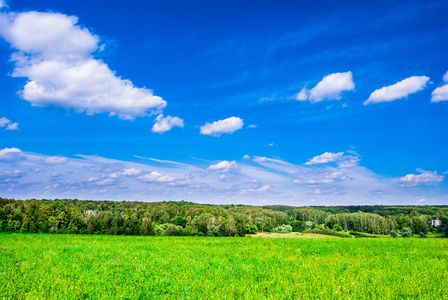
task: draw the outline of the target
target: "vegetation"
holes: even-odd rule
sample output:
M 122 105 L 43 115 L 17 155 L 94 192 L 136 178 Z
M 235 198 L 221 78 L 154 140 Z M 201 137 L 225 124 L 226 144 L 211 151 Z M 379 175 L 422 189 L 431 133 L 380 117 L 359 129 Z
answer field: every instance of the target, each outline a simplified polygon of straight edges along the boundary
M 0 233 L 0 299 L 323 299 L 445 299 L 448 274 L 447 239 L 342 239 L 264 239 L 201 237 L 173 237 L 41 234 Z
M 402 206 L 311 207 L 269 206 L 261 207 L 238 205 L 215 205 L 197 204 L 183 201 L 177 202 L 160 202 L 156 203 L 136 202 L 61 200 L 17 200 L 0 198 L 0 231 L 15 232 L 66 234 L 152 235 L 163 236 L 243 236 L 259 232 L 303 232 L 307 230 L 316 230 L 320 233 L 338 236 L 335 232 L 345 236 L 347 231 L 358 237 L 388 236 L 392 232 L 397 233 L 397 237 L 409 237 L 413 234 L 427 234 L 431 232 L 448 233 L 448 206 Z M 440 219 L 443 226 L 435 227 L 431 226 L 431 219 Z

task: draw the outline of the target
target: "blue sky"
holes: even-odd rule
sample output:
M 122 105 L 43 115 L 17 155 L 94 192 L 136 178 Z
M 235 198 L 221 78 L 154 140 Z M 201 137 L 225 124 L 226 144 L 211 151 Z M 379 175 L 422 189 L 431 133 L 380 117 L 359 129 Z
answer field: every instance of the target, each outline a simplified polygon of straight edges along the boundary
M 448 130 L 448 41 L 447 1 L 127 1 L 0 1 L 0 196 L 20 198 L 68 198 L 153 201 L 176 200 L 210 203 L 317 205 L 378 204 L 448 204 L 447 160 Z

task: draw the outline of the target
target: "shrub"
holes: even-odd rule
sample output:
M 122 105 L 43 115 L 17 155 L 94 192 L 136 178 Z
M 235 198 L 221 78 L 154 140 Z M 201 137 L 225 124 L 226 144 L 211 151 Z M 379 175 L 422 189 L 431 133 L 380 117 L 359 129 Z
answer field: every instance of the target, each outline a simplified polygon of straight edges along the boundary
M 303 222 L 299 220 L 295 220 L 291 222 L 291 226 L 293 230 L 293 232 L 301 232 L 307 229 L 306 228 L 305 222 Z
M 338 224 L 334 224 L 333 227 L 334 230 L 338 231 L 342 231 L 344 229 Z
M 184 229 L 184 231 L 183 229 L 185 235 L 189 236 L 193 236 L 197 234 L 198 232 L 199 231 L 191 226 L 187 225 Z
M 165 224 L 167 225 L 164 234 L 166 236 L 182 236 L 184 235 L 183 228 L 180 226 L 179 226 L 172 224 Z
M 245 225 L 245 233 L 248 234 L 257 234 L 258 230 L 258 227 L 255 225 L 251 223 L 249 225 L 249 223 Z
M 285 225 L 282 225 L 278 227 L 276 227 L 273 231 L 273 232 L 282 233 L 288 233 L 292 232 L 292 227 L 289 225 L 283 224 Z
M 214 225 L 210 226 L 210 228 L 207 233 L 207 236 L 220 236 L 220 231 L 219 233 L 220 226 L 217 226 Z
M 349 233 L 357 238 L 376 238 L 378 237 L 372 234 L 361 232 L 353 231 L 349 231 L 351 232 Z
M 421 232 L 420 232 L 418 237 L 421 238 L 427 238 L 427 235 L 425 233 Z
M 408 227 L 404 227 L 403 226 L 401 235 L 403 238 L 407 238 L 412 236 L 412 232 L 410 228 Z
M 308 229 L 310 230 L 306 230 L 305 233 L 312 233 L 328 235 L 336 236 L 341 237 L 347 238 L 352 236 L 346 233 L 342 232 L 338 232 L 333 230 L 327 229 L 322 230 L 320 229 Z
M 398 238 L 399 237 L 397 232 L 393 230 L 391 230 L 389 234 L 392 238 Z

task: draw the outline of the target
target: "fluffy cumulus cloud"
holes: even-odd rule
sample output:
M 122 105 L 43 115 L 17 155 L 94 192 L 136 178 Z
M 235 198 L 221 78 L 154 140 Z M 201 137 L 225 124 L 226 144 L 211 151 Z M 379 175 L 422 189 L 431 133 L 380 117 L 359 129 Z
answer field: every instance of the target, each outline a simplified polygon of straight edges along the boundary
M 400 182 L 402 186 L 409 187 L 415 187 L 421 185 L 441 182 L 446 178 L 442 175 L 437 174 L 437 171 L 432 172 L 428 171 L 420 170 L 416 170 L 420 172 L 420 174 L 408 174 L 403 177 L 400 178 Z
M 435 89 L 432 93 L 431 103 L 432 102 L 448 101 L 448 72 L 444 74 L 443 80 L 445 83 L 444 85 Z
M 412 76 L 394 84 L 389 86 L 386 86 L 380 89 L 375 90 L 363 104 L 365 105 L 373 103 L 388 102 L 407 97 L 409 95 L 417 92 L 424 89 L 430 78 L 426 76 Z
M 146 174 L 139 177 L 138 178 L 143 181 L 148 182 L 168 183 L 173 182 L 177 179 L 176 178 L 172 176 L 166 175 L 161 174 L 155 171 L 154 171 L 149 174 Z
M 351 71 L 347 72 L 339 73 L 333 73 L 323 77 L 323 78 L 315 87 L 310 90 L 303 88 L 296 96 L 296 100 L 303 101 L 309 100 L 313 103 L 322 101 L 326 99 L 329 100 L 337 100 L 341 99 L 342 92 L 347 91 L 351 91 L 355 89 L 355 85 L 353 81 L 353 76 Z
M 19 160 L 25 158 L 25 156 L 21 150 L 17 148 L 5 148 L 1 150 L 0 151 L 0 161 L 10 162 Z
M 78 21 L 76 17 L 57 13 L 28 11 L 30 12 L 0 14 L 0 34 L 11 46 L 16 51 L 11 58 L 15 65 L 12 77 L 24 77 L 28 80 L 20 94 L 22 98 L 28 101 L 34 106 L 54 106 L 70 109 L 90 115 L 105 112 L 123 119 L 132 119 L 139 116 L 144 116 L 158 112 L 166 106 L 166 101 L 159 97 L 154 95 L 150 89 L 135 87 L 131 81 L 117 76 L 103 61 L 94 59 L 93 54 L 101 49 L 103 45 L 99 46 L 99 38 L 86 28 L 76 25 Z
M 305 165 L 309 165 L 322 164 L 333 162 L 340 160 L 343 157 L 344 153 L 344 152 L 333 153 L 331 152 L 325 152 L 324 154 L 317 156 L 314 157 L 307 162 L 306 161 Z
M 152 131 L 156 133 L 163 133 L 170 130 L 174 127 L 179 127 L 183 128 L 184 126 L 183 120 L 178 117 L 167 116 L 164 119 L 163 114 L 159 114 L 156 118 L 155 123 L 152 128 Z
M 242 128 L 244 124 L 242 119 L 238 117 L 231 117 L 226 119 L 213 122 L 214 123 L 207 123 L 204 125 L 200 127 L 200 133 L 204 135 L 209 135 L 213 136 L 218 137 L 222 134 L 226 133 L 231 134 L 238 130 L 242 129 Z
M 68 158 L 66 157 L 55 156 L 51 156 L 44 159 L 43 158 L 43 163 L 47 165 L 53 165 L 66 164 L 68 162 Z
M 236 161 L 231 161 L 231 162 L 224 160 L 226 161 L 222 161 L 217 164 L 212 165 L 207 168 L 209 170 L 215 171 L 221 173 L 227 173 L 230 171 L 234 171 L 239 170 L 239 167 Z
M 1 117 L 0 120 L 0 127 L 5 128 L 7 130 L 18 130 L 18 124 L 17 122 L 13 122 L 8 119 L 4 117 Z

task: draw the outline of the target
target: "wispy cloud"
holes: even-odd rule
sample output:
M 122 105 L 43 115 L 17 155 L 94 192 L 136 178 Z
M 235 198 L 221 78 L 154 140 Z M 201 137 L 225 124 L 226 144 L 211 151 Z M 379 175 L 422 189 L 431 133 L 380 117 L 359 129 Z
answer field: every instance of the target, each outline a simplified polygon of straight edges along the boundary
M 5 128 L 7 130 L 19 130 L 17 122 L 13 122 L 8 119 L 4 117 L 1 117 L 0 120 L 0 127 Z
M 68 163 L 68 158 L 66 157 L 55 156 L 51 156 L 49 157 L 45 157 L 47 158 L 43 159 L 43 163 L 47 165 L 51 165 L 64 164 Z
M 18 148 L 7 148 L 0 151 L 0 191 L 3 197 L 66 198 L 157 201 L 174 200 L 184 200 L 211 203 L 239 203 L 259 205 L 263 200 L 265 204 L 284 203 L 294 205 L 377 204 L 385 203 L 406 204 L 418 203 L 422 193 L 419 186 L 427 184 L 435 184 L 443 180 L 444 176 L 436 172 L 420 171 L 421 174 L 409 174 L 401 178 L 389 178 L 383 177 L 359 165 L 349 168 L 342 168 L 328 164 L 293 164 L 281 159 L 255 156 L 253 160 L 244 159 L 231 161 L 224 160 L 205 167 L 182 163 L 174 164 L 160 163 L 156 160 L 148 160 L 148 164 L 118 160 L 97 156 L 86 156 L 80 155 L 76 158 L 67 158 L 63 164 L 49 164 L 44 161 L 58 161 L 55 157 L 32 153 L 24 153 Z M 425 198 L 430 203 L 445 203 L 446 199 L 437 193 L 425 192 Z M 336 155 L 338 165 L 347 157 Z

